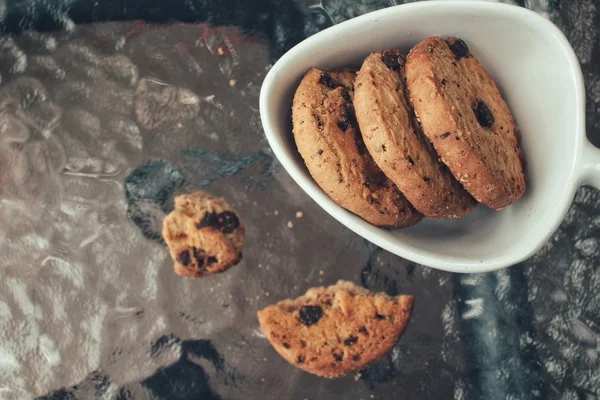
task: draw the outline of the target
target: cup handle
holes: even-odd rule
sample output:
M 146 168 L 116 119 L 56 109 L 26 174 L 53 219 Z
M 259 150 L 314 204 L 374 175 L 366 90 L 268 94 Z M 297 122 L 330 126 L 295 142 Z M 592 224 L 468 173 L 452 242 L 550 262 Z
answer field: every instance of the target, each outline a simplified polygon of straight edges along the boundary
M 600 149 L 596 147 L 588 141 L 586 140 L 583 150 L 581 167 L 582 171 L 581 180 L 581 185 L 590 185 L 600 190 Z

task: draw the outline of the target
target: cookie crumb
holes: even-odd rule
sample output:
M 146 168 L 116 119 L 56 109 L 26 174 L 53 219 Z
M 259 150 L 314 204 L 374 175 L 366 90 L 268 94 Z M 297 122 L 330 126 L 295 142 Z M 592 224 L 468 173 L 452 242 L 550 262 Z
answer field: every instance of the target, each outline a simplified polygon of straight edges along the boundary
M 209 289 L 211 293 L 214 293 L 214 288 L 213 287 L 209 287 L 211 288 Z
M 258 266 L 259 269 L 262 269 L 263 268 L 262 264 L 259 263 Z
M 217 53 L 222 56 L 223 55 L 225 54 L 224 49 L 221 47 L 220 46 L 217 50 Z
M 372 393 L 370 396 L 371 399 L 374 399 L 375 397 Z
M 265 379 L 263 378 L 260 379 L 262 380 L 260 381 L 265 382 Z
M 279 211 L 278 210 L 274 210 L 273 214 L 276 216 L 279 215 Z
M 264 360 L 262 361 L 267 362 L 267 358 L 266 357 L 262 359 Z
M 180 122 L 178 123 L 177 124 L 177 128 L 182 128 L 183 126 L 184 125 Z
M 269 292 L 265 292 L 265 296 L 268 297 L 270 296 L 270 293 Z
M 302 211 L 298 211 L 296 214 L 296 218 L 299 219 L 303 217 L 303 213 Z
M 270 270 L 271 268 L 268 264 L 265 268 L 266 270 Z
M 235 86 L 237 82 L 236 79 L 230 79 L 229 81 L 229 85 L 230 87 L 234 87 Z
M 324 271 L 322 270 L 320 270 L 319 273 L 320 275 L 324 275 Z
M 287 226 L 287 227 L 291 229 L 294 226 L 292 221 L 288 221 Z

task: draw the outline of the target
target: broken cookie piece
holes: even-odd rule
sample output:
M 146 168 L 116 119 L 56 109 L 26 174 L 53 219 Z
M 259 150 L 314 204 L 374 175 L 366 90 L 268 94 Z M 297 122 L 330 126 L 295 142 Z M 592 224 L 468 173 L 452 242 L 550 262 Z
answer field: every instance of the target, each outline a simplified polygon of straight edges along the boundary
M 404 331 L 411 316 L 414 300 L 414 296 L 402 295 L 393 298 L 382 293 L 373 293 L 348 281 L 340 281 L 335 285 L 310 289 L 305 295 L 293 300 L 284 300 L 259 311 L 258 318 L 262 330 L 276 351 L 290 363 L 310 373 L 329 378 L 339 377 L 363 369 L 390 351 Z
M 225 200 L 202 192 L 180 195 L 175 198 L 175 209 L 164 219 L 162 234 L 168 246 L 173 260 L 175 272 L 179 275 L 197 278 L 203 276 L 225 271 L 241 261 L 244 242 L 244 227 L 238 215 Z

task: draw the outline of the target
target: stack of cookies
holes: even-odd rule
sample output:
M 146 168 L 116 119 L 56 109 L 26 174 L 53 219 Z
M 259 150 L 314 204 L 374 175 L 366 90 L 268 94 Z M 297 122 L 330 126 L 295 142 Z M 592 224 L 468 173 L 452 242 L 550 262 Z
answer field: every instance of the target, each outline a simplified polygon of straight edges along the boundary
M 494 210 L 501 210 L 522 196 L 526 187 L 523 155 L 519 145 L 519 133 L 513 118 L 495 83 L 461 39 L 432 37 L 420 42 L 405 56 L 400 50 L 385 50 L 369 55 L 358 72 L 349 69 L 326 72 L 313 68 L 304 77 L 295 94 L 292 115 L 295 141 L 310 173 L 322 189 L 338 204 L 376 226 L 391 228 L 408 227 L 424 218 L 460 218 L 472 211 L 478 202 Z

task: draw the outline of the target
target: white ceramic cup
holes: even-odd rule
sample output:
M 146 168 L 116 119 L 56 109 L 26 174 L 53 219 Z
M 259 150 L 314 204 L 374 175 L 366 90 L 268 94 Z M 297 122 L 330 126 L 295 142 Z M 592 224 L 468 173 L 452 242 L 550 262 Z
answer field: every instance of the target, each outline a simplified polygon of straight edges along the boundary
M 600 151 L 587 141 L 585 129 L 585 92 L 581 70 L 573 50 L 558 28 L 540 15 L 523 8 L 499 3 L 468 1 L 453 2 L 429 1 L 392 7 L 358 17 L 325 30 L 307 39 L 293 48 L 272 67 L 263 84 L 260 97 L 260 109 L 263 127 L 273 151 L 293 179 L 326 211 L 351 230 L 377 245 L 408 260 L 442 270 L 467 273 L 485 272 L 513 265 L 530 257 L 550 238 L 565 217 L 577 189 L 582 183 L 600 188 Z M 516 119 L 522 135 L 522 144 L 527 162 L 528 189 L 522 198 L 499 213 L 480 205 L 467 217 L 457 220 L 426 219 L 411 228 L 392 231 L 377 228 L 339 206 L 324 193 L 310 176 L 296 148 L 292 134 L 291 109 L 293 95 L 303 75 L 313 66 L 326 70 L 349 66 L 358 67 L 370 52 L 389 48 L 408 50 L 421 40 L 431 36 L 455 36 L 464 39 L 473 53 L 496 81 Z

